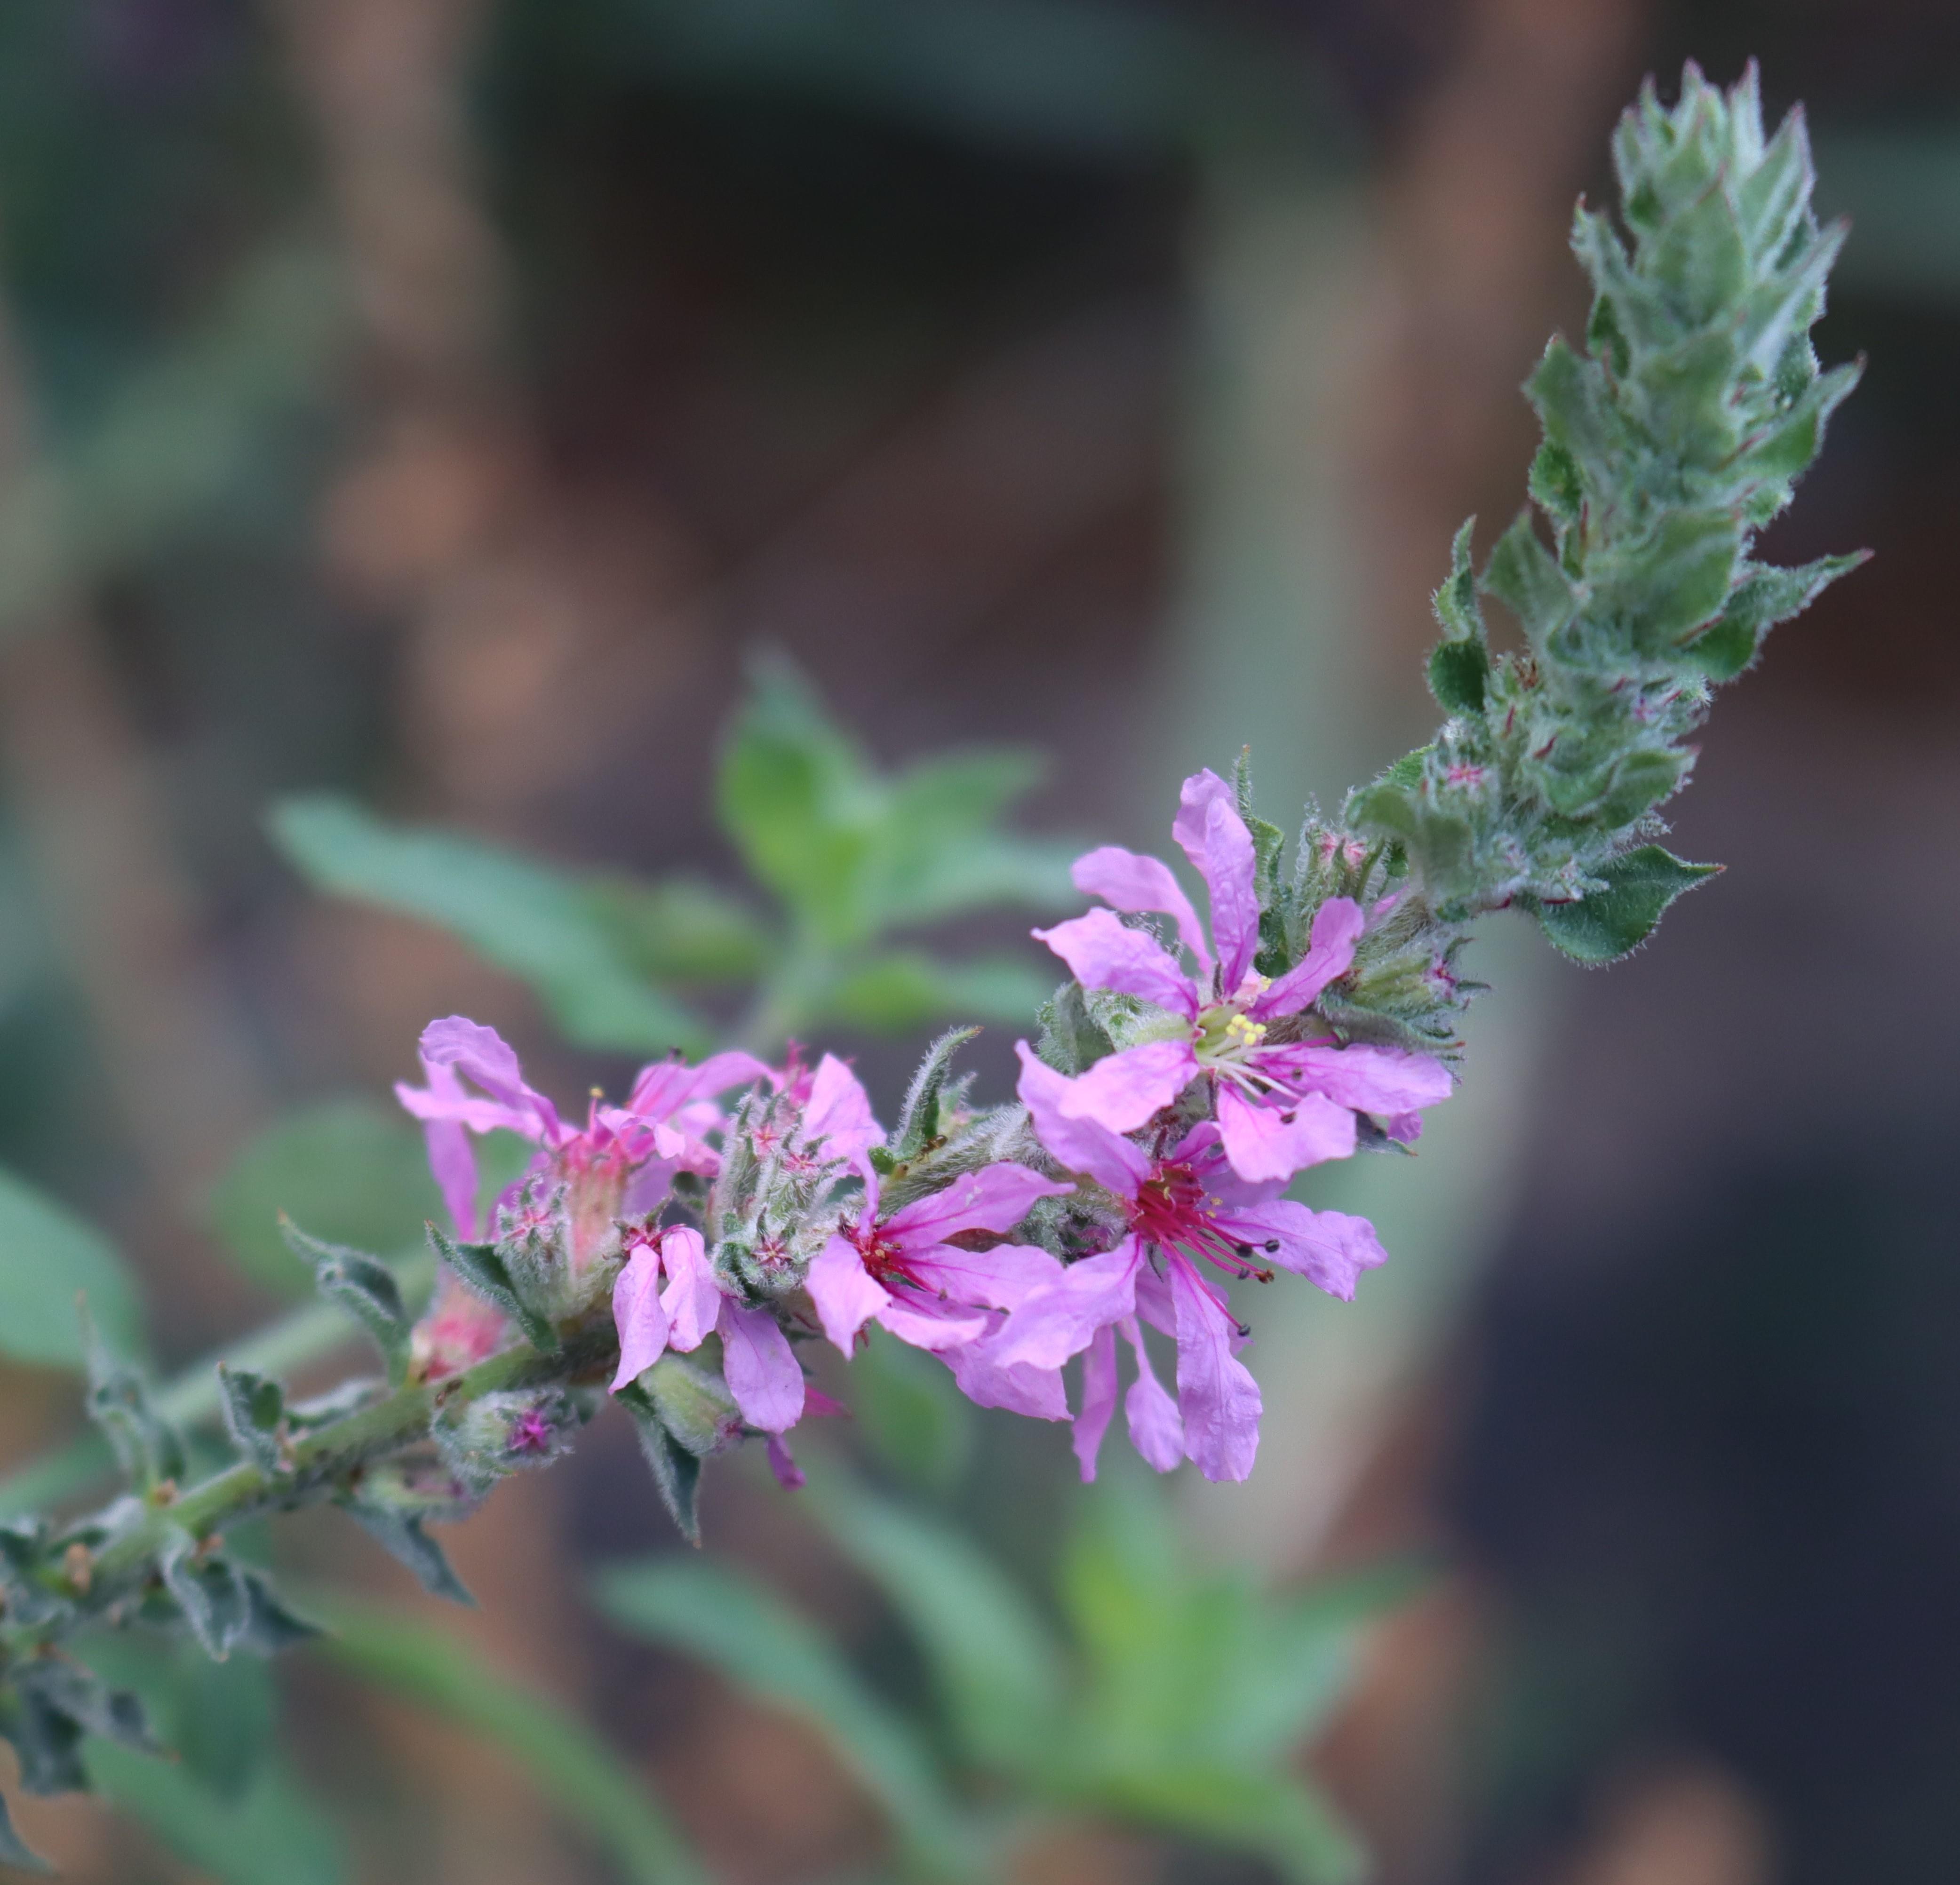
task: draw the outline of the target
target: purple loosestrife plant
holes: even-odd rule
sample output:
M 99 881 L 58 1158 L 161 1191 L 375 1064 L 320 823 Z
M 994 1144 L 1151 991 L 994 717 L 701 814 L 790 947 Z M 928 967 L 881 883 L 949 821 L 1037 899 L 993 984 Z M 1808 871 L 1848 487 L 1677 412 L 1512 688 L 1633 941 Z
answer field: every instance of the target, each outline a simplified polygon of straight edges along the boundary
M 222 1370 L 215 1396 L 237 1463 L 187 1487 L 184 1447 L 135 1371 L 94 1343 L 88 1397 L 130 1490 L 88 1516 L 0 1524 L 0 1718 L 32 1789 L 81 1785 L 84 1730 L 148 1745 L 140 1711 L 56 1648 L 85 1627 L 144 1620 L 189 1631 L 214 1657 L 305 1634 L 262 1573 L 226 1553 L 220 1533 L 252 1517 L 330 1501 L 349 1511 L 438 1591 L 461 1591 L 425 1524 L 462 1516 L 506 1473 L 550 1461 L 608 1396 L 628 1409 L 663 1497 L 690 1537 L 703 1461 L 757 1436 L 786 1484 L 799 1480 L 786 1438 L 805 1415 L 835 1409 L 805 1371 L 826 1341 L 849 1357 L 873 1321 L 941 1365 L 974 1401 L 1072 1424 L 1083 1477 L 1091 1478 L 1131 1351 L 1127 1426 L 1150 1464 L 1240 1480 L 1254 1468 L 1261 1401 L 1227 1283 L 1292 1272 L 1344 1299 L 1386 1255 L 1370 1225 L 1281 1195 L 1316 1164 L 1409 1141 L 1455 1079 L 1468 926 L 1496 910 L 1522 911 L 1576 960 L 1607 962 L 1640 946 L 1672 899 L 1712 873 L 1666 850 L 1660 809 L 1685 782 L 1713 692 L 1754 662 L 1765 635 L 1858 559 L 1779 568 L 1752 555 L 1755 535 L 1787 505 L 1856 368 L 1821 371 L 1809 340 L 1843 230 L 1818 227 L 1802 116 L 1764 137 L 1754 72 L 1725 95 L 1690 67 L 1672 107 L 1647 87 L 1615 135 L 1620 218 L 1580 208 L 1573 241 L 1595 291 L 1582 347 L 1554 339 L 1526 388 L 1545 428 L 1523 513 L 1476 569 L 1468 524 L 1456 540 L 1428 681 L 1447 717 L 1437 736 L 1325 816 L 1310 809 L 1294 848 L 1254 809 L 1248 766 L 1186 781 L 1172 832 L 1208 894 L 1208 929 L 1169 865 L 1109 846 L 1077 860 L 1074 885 L 1099 906 L 1037 932 L 1071 974 L 1035 1017 L 1011 968 L 938 965 L 883 936 L 1048 882 L 1045 860 L 988 822 L 1025 775 L 992 759 L 938 762 L 886 781 L 780 687 L 752 714 L 723 775 L 723 808 L 756 873 L 788 911 L 779 932 L 695 891 L 664 898 L 663 920 L 709 942 L 668 949 L 678 979 L 752 962 L 762 990 L 728 1051 L 647 1066 L 623 1098 L 569 1124 L 494 1032 L 453 1016 L 425 1032 L 422 1082 L 399 1095 L 422 1124 L 450 1227 L 429 1230 L 441 1278 L 427 1314 L 411 1315 L 396 1272 L 371 1257 L 291 1233 L 323 1294 L 357 1317 L 385 1356 L 387 1375 L 301 1403 L 251 1367 Z M 284 821 L 282 841 L 331 887 L 447 920 L 533 984 L 581 1041 L 616 1045 L 704 1031 L 629 971 L 633 910 L 531 866 L 315 805 Z M 1038 1019 L 1013 1100 L 983 1105 L 952 1064 L 970 1028 L 934 1043 L 889 1132 L 842 1060 L 765 1058 L 813 1020 L 918 1018 L 970 993 L 973 1011 Z M 511 1132 L 533 1148 L 528 1167 L 479 1219 L 473 1140 Z M 1493 646 L 1484 599 L 1516 619 L 1516 645 Z M 451 889 L 431 889 L 433 867 L 462 857 Z M 0 1860 L 22 1857 L 0 1817 Z

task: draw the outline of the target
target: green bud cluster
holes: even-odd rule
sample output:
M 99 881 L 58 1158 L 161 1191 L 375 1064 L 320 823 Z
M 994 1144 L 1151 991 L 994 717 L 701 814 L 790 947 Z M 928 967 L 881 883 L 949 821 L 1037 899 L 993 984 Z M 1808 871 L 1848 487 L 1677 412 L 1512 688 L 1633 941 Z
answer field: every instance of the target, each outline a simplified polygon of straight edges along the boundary
M 1398 968 L 1362 965 L 1350 994 L 1357 1007 L 1407 1010 L 1417 959 L 1445 969 L 1460 927 L 1479 912 L 1515 904 L 1534 914 L 1555 945 L 1583 962 L 1609 961 L 1639 945 L 1672 898 L 1712 873 L 1662 850 L 1658 810 L 1685 782 L 1713 690 L 1752 664 L 1771 627 L 1796 614 L 1861 555 L 1782 568 L 1752 556 L 1755 534 L 1785 508 L 1859 367 L 1821 370 L 1809 339 L 1845 227 L 1820 228 L 1811 205 L 1814 169 L 1800 110 L 1766 141 L 1755 68 L 1726 96 L 1689 65 L 1678 103 L 1664 107 L 1650 82 L 1621 123 L 1612 147 L 1621 196 L 1620 223 L 1580 205 L 1572 243 L 1595 290 L 1583 351 L 1554 338 L 1526 388 L 1544 428 L 1529 491 L 1550 542 L 1527 509 L 1475 572 L 1466 523 L 1435 606 L 1445 635 L 1428 663 L 1430 688 L 1450 717 L 1435 740 L 1350 797 L 1344 819 L 1362 853 L 1380 847 L 1386 881 L 1403 877 L 1429 920 L 1427 939 Z M 1494 651 L 1481 603 L 1500 601 L 1522 629 L 1522 649 Z M 1433 1012 L 1417 1032 L 1443 1030 L 1465 991 L 1432 972 Z M 1344 834 L 1309 832 L 1311 845 L 1339 844 Z

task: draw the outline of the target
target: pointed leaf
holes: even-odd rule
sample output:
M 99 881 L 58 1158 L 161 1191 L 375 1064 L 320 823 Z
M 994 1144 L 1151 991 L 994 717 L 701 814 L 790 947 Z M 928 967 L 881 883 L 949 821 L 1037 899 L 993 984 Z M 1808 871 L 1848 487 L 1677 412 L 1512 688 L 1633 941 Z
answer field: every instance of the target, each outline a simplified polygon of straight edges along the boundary
M 173 1426 L 154 1413 L 145 1384 L 135 1368 L 118 1359 L 97 1333 L 92 1318 L 84 1314 L 84 1340 L 87 1345 L 89 1385 L 84 1405 L 90 1417 L 106 1435 L 127 1479 L 147 1493 L 164 1481 L 182 1479 L 186 1467 L 183 1442 Z
M 628 1385 L 616 1397 L 632 1416 L 640 1448 L 663 1505 L 686 1540 L 698 1549 L 702 1540 L 696 1500 L 701 1472 L 701 1457 L 673 1437 L 656 1405 L 635 1383 Z
M 888 1140 L 888 1148 L 895 1162 L 916 1158 L 928 1143 L 940 1135 L 940 1101 L 950 1074 L 953 1060 L 960 1048 L 978 1035 L 978 1028 L 968 1027 L 951 1029 L 933 1041 L 908 1086 L 898 1121 Z
M 352 1314 L 366 1329 L 386 1358 L 390 1384 L 399 1386 L 406 1374 L 413 1324 L 396 1276 L 388 1266 L 359 1251 L 322 1241 L 282 1218 L 279 1229 L 288 1247 L 312 1267 L 317 1288 L 323 1296 Z
M 279 1383 L 251 1371 L 236 1368 L 220 1362 L 217 1371 L 220 1385 L 221 1411 L 230 1438 L 242 1454 L 269 1475 L 279 1472 L 282 1464 L 278 1437 L 285 1410 L 284 1391 Z
M 476 1601 L 455 1572 L 440 1545 L 425 1531 L 421 1516 L 394 1506 L 350 1498 L 341 1501 L 343 1508 L 390 1554 L 412 1572 L 425 1591 L 474 1608 Z
M 557 1353 L 561 1346 L 556 1328 L 549 1319 L 532 1308 L 522 1298 L 495 1244 L 460 1242 L 449 1237 L 432 1222 L 425 1226 L 429 1241 L 438 1257 L 479 1299 L 501 1311 L 515 1321 L 533 1346 L 544 1353 Z
M 1608 963 L 1626 955 L 1646 940 L 1666 910 L 1677 898 L 1720 871 L 1722 866 L 1687 864 L 1657 846 L 1647 844 L 1602 867 L 1595 873 L 1608 886 L 1575 903 L 1540 904 L 1536 912 L 1541 927 L 1557 947 L 1575 960 L 1590 965 Z
M 177 1604 L 200 1645 L 213 1660 L 223 1661 L 250 1625 L 251 1597 L 239 1572 L 227 1559 L 216 1554 L 199 1558 L 198 1543 L 186 1531 L 173 1529 L 157 1559 L 164 1585 Z

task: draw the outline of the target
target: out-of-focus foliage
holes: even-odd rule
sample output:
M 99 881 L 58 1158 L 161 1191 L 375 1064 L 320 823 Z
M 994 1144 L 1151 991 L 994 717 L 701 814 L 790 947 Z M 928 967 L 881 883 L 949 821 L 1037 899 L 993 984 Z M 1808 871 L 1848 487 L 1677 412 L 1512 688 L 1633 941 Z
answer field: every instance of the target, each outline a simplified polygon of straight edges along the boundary
M 689 1001 L 705 986 L 757 984 L 737 1033 L 747 1044 L 768 1048 L 791 1033 L 829 1024 L 899 1033 L 953 1016 L 1023 1022 L 1048 989 L 1031 952 L 948 962 L 921 946 L 892 946 L 894 935 L 991 907 L 1053 911 L 1071 902 L 1071 845 L 1017 837 L 1000 828 L 1001 817 L 1039 777 L 1039 762 L 1020 752 L 981 749 L 921 763 L 894 776 L 880 772 L 793 671 L 765 666 L 726 742 L 716 799 L 721 822 L 757 880 L 780 901 L 780 916 L 766 920 L 744 904 L 687 877 L 647 884 L 616 874 L 576 877 L 460 834 L 392 825 L 347 801 L 321 796 L 285 800 L 270 815 L 272 835 L 290 860 L 319 887 L 440 925 L 530 985 L 571 1040 L 588 1047 L 633 1052 L 703 1049 L 711 1029 Z
M 731 1569 L 668 1559 L 613 1567 L 596 1585 L 600 1604 L 622 1628 L 698 1656 L 757 1698 L 788 1710 L 819 1728 L 891 1815 L 921 1874 L 991 1875 L 1037 1820 L 1080 1814 L 1165 1829 L 1264 1856 L 1289 1878 L 1316 1885 L 1360 1876 L 1360 1854 L 1325 1801 L 1296 1771 L 1297 1752 L 1341 1695 L 1357 1631 L 1370 1616 L 1408 1593 L 1413 1573 L 1395 1569 L 1281 1597 L 1262 1591 L 1245 1572 L 1196 1572 L 1183 1561 L 1157 1489 L 1120 1478 L 1087 1494 L 1057 1590 L 1063 1638 L 1013 1581 L 960 1533 L 818 1462 L 811 1468 L 810 1508 L 837 1548 L 879 1588 L 930 1666 L 938 1715 L 929 1737 L 910 1731 L 903 1715 L 779 1597 Z M 924 1747 L 943 1750 L 940 1772 L 921 1766 Z
M 78 1293 L 84 1295 L 97 1324 L 122 1348 L 133 1349 L 139 1340 L 140 1318 L 134 1286 L 120 1256 L 94 1229 L 18 1177 L 0 1171 L 0 1352 L 18 1360 L 79 1368 L 85 1356 L 77 1308 Z

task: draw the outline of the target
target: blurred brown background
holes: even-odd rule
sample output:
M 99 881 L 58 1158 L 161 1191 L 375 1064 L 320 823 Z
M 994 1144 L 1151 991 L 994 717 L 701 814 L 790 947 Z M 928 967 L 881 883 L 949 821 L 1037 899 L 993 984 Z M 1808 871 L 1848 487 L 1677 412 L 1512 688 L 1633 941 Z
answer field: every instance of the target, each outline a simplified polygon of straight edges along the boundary
M 1381 1631 L 1319 1767 L 1406 1885 L 1767 1885 L 1960 1872 L 1960 1400 L 1949 1219 L 1960 763 L 1949 730 L 1957 679 L 1948 567 L 1960 463 L 1960 14 L 1920 0 L 18 0 L 0 17 L 0 1156 L 111 1228 L 141 1263 L 164 1352 L 177 1361 L 268 1312 L 215 1260 L 202 1201 L 252 1129 L 291 1103 L 412 1070 L 412 1041 L 431 1015 L 463 1010 L 504 1028 L 542 1082 L 569 1093 L 616 1066 L 571 1055 L 527 996 L 436 933 L 307 894 L 275 858 L 259 815 L 278 793 L 327 784 L 546 855 L 655 872 L 729 869 L 708 815 L 715 734 L 747 649 L 787 647 L 883 761 L 956 740 L 1031 742 L 1052 760 L 1038 826 L 1157 844 L 1175 780 L 1251 739 L 1272 815 L 1337 793 L 1424 734 L 1420 659 L 1450 532 L 1521 500 L 1531 415 L 1516 390 L 1551 326 L 1583 318 L 1564 243 L 1574 196 L 1605 193 L 1605 136 L 1640 76 L 1696 58 L 1725 83 L 1752 53 L 1773 113 L 1806 100 L 1831 209 L 1857 220 L 1822 342 L 1871 367 L 1776 539 L 1785 560 L 1867 543 L 1879 553 L 1805 617 L 1720 705 L 1678 847 L 1732 866 L 1638 960 L 1586 977 L 1494 938 L 1485 963 L 1500 983 L 1416 1206 L 1383 1203 L 1404 1279 L 1335 1326 L 1263 1328 L 1258 1365 L 1275 1416 L 1251 1487 L 1188 1502 L 1211 1549 L 1293 1576 L 1410 1541 L 1440 1545 L 1444 1585 Z M 706 1677 L 603 1635 L 573 1596 L 571 1566 L 663 1544 L 628 1435 L 596 1428 L 566 1470 L 511 1483 L 453 1548 L 481 1612 L 444 1620 L 591 1715 L 642 1763 L 730 1881 L 844 1877 L 875 1849 L 875 1823 L 822 1750 Z M 384 1792 L 398 1758 L 425 1778 L 415 1801 L 383 1801 L 396 1868 L 374 1877 L 534 1882 L 603 1875 L 470 1743 L 307 1674 L 303 1757 L 342 1788 Z M 796 1589 L 843 1630 L 874 1629 L 869 1598 L 732 1475 L 711 1508 L 717 1546 Z M 1060 1436 L 989 1431 L 974 1501 L 1007 1550 L 1032 1558 L 1062 1466 Z M 82 1877 L 168 1877 L 171 1864 L 82 1804 L 24 1823 Z M 1090 1840 L 1052 1855 L 1054 1879 L 1255 1877 L 1213 1855 Z M 10 1373 L 9 1448 L 22 1454 L 72 1418 L 72 1388 Z M 397 1589 L 393 1569 L 321 1521 L 317 1559 Z M 860 1063 L 888 1105 L 906 1051 L 867 1044 Z

